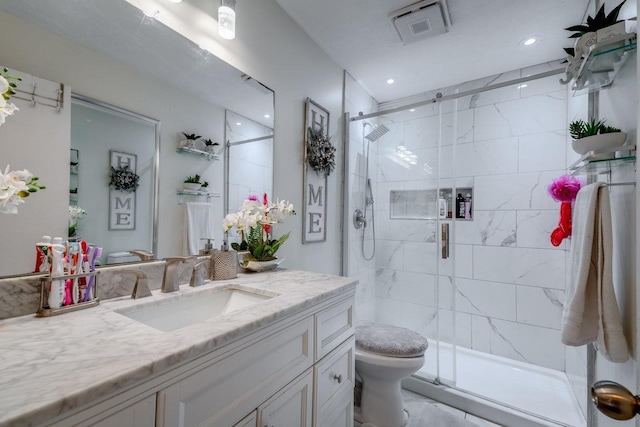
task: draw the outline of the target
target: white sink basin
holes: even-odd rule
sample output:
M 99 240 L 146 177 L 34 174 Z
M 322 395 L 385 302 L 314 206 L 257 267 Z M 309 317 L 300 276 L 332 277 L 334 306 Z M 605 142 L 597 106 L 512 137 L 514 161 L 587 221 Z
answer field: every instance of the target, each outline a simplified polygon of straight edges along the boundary
M 224 289 L 219 291 L 209 292 L 201 292 L 167 299 L 158 303 L 141 305 L 114 311 L 120 314 L 162 331 L 171 331 L 195 324 L 217 316 L 235 311 L 272 298 L 273 296 L 265 295 L 237 289 Z

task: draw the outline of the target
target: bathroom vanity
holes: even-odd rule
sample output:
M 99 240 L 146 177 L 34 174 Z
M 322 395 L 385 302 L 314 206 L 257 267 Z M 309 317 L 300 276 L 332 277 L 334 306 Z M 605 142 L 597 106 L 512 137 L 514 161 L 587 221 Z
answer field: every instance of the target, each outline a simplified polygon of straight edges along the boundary
M 152 297 L 134 300 L 125 297 L 107 301 L 94 308 L 45 319 L 26 316 L 0 321 L 0 426 L 74 425 L 85 426 L 201 426 L 351 426 L 353 421 L 354 351 L 353 307 L 356 280 L 300 271 L 276 271 L 268 273 L 240 275 L 237 279 L 209 283 L 198 288 L 181 287 L 179 291 L 168 294 L 154 292 Z M 215 300 L 217 295 L 235 295 L 241 302 L 229 311 L 204 320 L 190 316 L 198 311 L 197 302 Z M 174 325 L 173 320 L 186 319 L 186 323 Z M 162 311 L 175 306 L 174 312 Z

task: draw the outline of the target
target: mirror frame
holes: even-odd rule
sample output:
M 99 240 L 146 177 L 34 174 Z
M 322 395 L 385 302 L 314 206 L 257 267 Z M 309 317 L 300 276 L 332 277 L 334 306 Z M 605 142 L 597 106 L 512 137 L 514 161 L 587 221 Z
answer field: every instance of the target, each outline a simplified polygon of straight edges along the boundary
M 155 135 L 154 170 L 152 179 L 153 185 L 153 192 L 154 202 L 152 212 L 152 246 L 151 251 L 153 254 L 153 260 L 156 260 L 158 255 L 158 239 L 159 199 L 160 153 L 160 143 L 161 121 L 114 105 L 72 92 L 71 95 L 71 104 L 75 100 L 121 114 L 130 116 L 138 120 L 148 123 L 154 127 Z M 122 264 L 129 264 L 141 262 L 150 262 L 141 260 Z M 108 264 L 100 266 L 109 266 Z

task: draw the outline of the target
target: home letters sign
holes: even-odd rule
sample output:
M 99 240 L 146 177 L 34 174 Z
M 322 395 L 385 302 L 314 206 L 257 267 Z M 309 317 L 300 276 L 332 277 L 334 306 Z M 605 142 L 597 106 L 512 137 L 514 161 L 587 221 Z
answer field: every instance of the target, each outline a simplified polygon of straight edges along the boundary
M 307 97 L 306 104 L 305 125 L 303 183 L 304 187 L 303 192 L 303 244 L 308 243 L 322 242 L 326 241 L 327 207 L 327 177 L 322 173 L 315 171 L 309 164 L 307 160 L 307 148 L 310 128 L 314 130 L 320 130 L 327 135 L 329 135 L 329 112 L 325 109 Z
M 109 230 L 135 230 L 136 208 L 136 191 L 129 192 L 115 189 L 111 187 L 109 192 L 110 196 L 109 207 Z M 111 150 L 110 155 L 110 167 L 118 169 L 124 167 L 128 167 L 131 171 L 136 172 L 137 155 Z

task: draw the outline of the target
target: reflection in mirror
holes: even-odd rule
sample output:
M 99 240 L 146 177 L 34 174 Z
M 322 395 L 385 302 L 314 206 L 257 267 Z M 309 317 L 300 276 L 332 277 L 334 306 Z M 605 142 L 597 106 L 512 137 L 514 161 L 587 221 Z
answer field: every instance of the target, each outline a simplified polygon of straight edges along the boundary
M 226 189 L 225 214 L 236 212 L 242 207 L 243 202 L 250 195 L 257 195 L 261 201 L 262 194 L 266 194 L 271 201 L 273 184 L 273 129 L 227 109 L 225 114 L 226 130 L 226 172 L 227 182 Z M 239 241 L 239 237 L 233 232 L 228 234 L 229 242 Z
M 3 145 L 2 168 L 10 163 L 12 170 L 25 168 L 39 176 L 48 189 L 31 196 L 18 215 L 4 215 L 0 224 L 0 234 L 8 247 L 12 247 L 12 256 L 0 260 L 0 277 L 32 272 L 34 265 L 34 245 L 44 235 L 67 236 L 70 181 L 70 154 L 71 90 L 162 121 L 161 138 L 164 142 L 158 157 L 164 168 L 157 199 L 159 206 L 154 216 L 159 218 L 158 241 L 151 244 L 134 243 L 123 248 L 153 250 L 159 258 L 182 254 L 184 207 L 179 205 L 176 194 L 186 176 L 198 173 L 211 183 L 211 192 L 221 193 L 226 190 L 222 164 L 176 153 L 182 131 L 195 132 L 218 142 L 225 140 L 225 107 L 273 129 L 274 93 L 259 82 L 203 49 L 194 37 L 187 38 L 159 20 L 150 18 L 128 0 L 68 0 L 57 2 L 43 2 L 39 0 L 1 0 L 0 5 L 0 39 L 21 41 L 2 51 L 2 65 L 53 80 L 49 82 L 37 80 L 39 91 L 50 91 L 54 99 L 61 82 L 65 83 L 63 109 L 58 112 L 55 108 L 31 107 L 29 100 L 16 102 L 21 110 L 0 127 L 0 141 Z M 78 224 L 80 234 L 93 240 L 87 233 L 95 211 L 80 200 L 79 205 L 89 213 Z M 214 224 L 221 235 L 224 210 L 222 203 L 215 201 Z M 191 17 L 183 22 L 191 23 L 206 10 L 189 10 Z M 82 168 L 87 156 L 79 150 L 79 163 Z M 31 80 L 22 81 L 26 92 L 31 90 Z M 103 253 L 121 251 L 115 245 Z M 78 197 L 82 200 L 83 193 L 81 180 Z M 106 188 L 108 177 L 103 174 L 102 182 Z M 142 202 L 138 196 L 136 205 L 139 209 Z M 143 224 L 137 219 L 136 230 Z M 200 30 L 191 26 L 192 33 Z M 187 2 L 174 6 L 180 8 Z
M 71 149 L 77 153 L 77 165 L 71 165 L 70 180 L 70 206 L 75 206 L 87 212 L 77 222 L 76 233 L 73 237 L 71 223 L 69 240 L 83 240 L 103 248 L 100 264 L 106 264 L 139 261 L 140 257 L 129 252 L 133 250 L 157 253 L 157 219 L 154 214 L 157 204 L 156 195 L 158 188 L 157 177 L 160 171 L 156 168 L 159 152 L 159 121 L 87 98 L 73 95 L 71 107 Z M 118 170 L 124 166 L 139 176 L 137 188 L 132 191 L 118 190 L 109 184 L 111 167 Z M 123 159 L 134 159 L 134 164 L 122 164 Z M 120 164 L 110 164 L 113 156 Z

